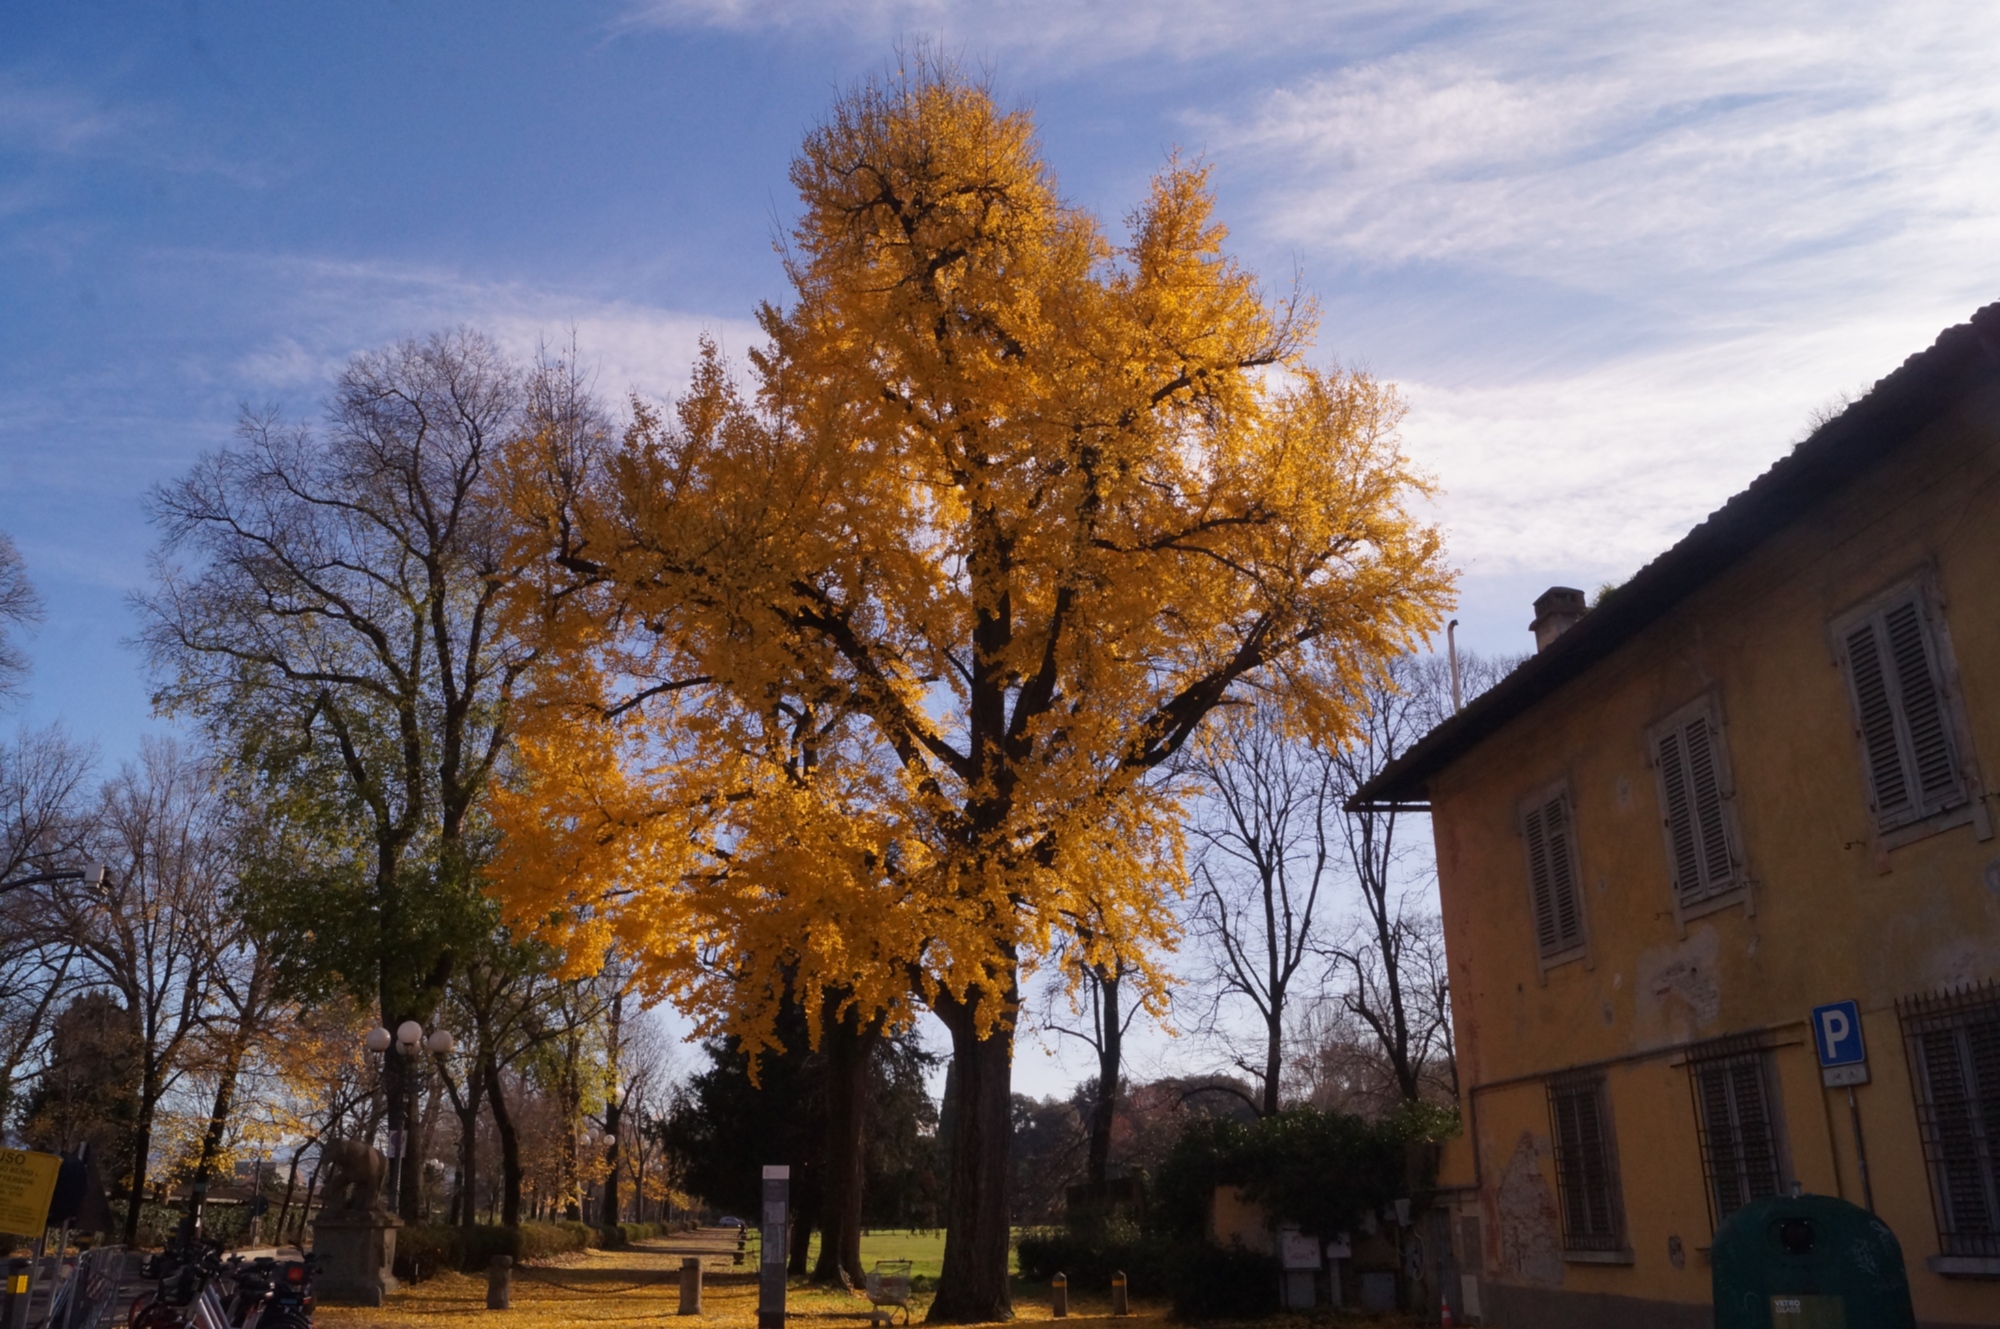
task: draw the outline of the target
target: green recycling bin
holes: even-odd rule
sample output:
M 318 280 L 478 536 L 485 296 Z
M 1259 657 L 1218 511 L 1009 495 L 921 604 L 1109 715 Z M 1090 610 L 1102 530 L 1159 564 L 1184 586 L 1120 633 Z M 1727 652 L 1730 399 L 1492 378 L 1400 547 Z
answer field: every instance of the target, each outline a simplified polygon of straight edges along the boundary
M 1843 1200 L 1819 1194 L 1761 1199 L 1732 1214 L 1716 1234 L 1711 1254 L 1715 1329 L 1916 1329 L 1901 1247 L 1890 1229 L 1872 1214 Z

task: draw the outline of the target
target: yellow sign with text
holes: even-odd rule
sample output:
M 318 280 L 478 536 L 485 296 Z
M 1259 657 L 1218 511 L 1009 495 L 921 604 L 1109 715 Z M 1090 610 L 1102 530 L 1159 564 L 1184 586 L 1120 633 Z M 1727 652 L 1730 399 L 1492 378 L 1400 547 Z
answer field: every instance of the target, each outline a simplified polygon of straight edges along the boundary
M 40 1152 L 0 1149 L 0 1231 L 38 1238 L 45 1228 L 61 1164 L 60 1156 Z

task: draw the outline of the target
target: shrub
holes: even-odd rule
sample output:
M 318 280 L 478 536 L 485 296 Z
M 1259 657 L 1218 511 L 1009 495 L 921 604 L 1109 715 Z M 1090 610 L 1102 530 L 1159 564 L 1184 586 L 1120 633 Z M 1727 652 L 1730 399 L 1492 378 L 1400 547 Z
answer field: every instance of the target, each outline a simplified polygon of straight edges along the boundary
M 1169 1295 L 1169 1271 L 1176 1257 L 1175 1245 L 1159 1239 L 1145 1239 L 1133 1230 L 1111 1237 L 1077 1235 L 1057 1228 L 1024 1233 L 1016 1244 L 1019 1272 L 1024 1279 L 1044 1283 L 1060 1271 L 1067 1277 L 1072 1293 L 1108 1293 L 1113 1273 L 1124 1272 L 1129 1291 L 1133 1296 L 1154 1297 Z
M 1217 1184 L 1237 1184 L 1276 1219 L 1299 1223 L 1305 1231 L 1324 1236 L 1351 1228 L 1363 1214 L 1401 1196 L 1416 1197 L 1429 1187 L 1430 1144 L 1456 1127 L 1450 1114 L 1417 1106 L 1378 1122 L 1343 1113 L 1296 1108 L 1249 1123 L 1218 1117 L 1190 1123 L 1161 1168 L 1153 1217 L 1165 1231 L 1185 1240 L 1205 1236 L 1210 1201 Z
M 580 1251 L 598 1240 L 600 1231 L 580 1222 L 525 1223 L 516 1228 L 480 1225 L 467 1229 L 441 1224 L 411 1224 L 398 1231 L 395 1270 L 400 1277 L 413 1277 L 416 1271 L 454 1268 L 470 1273 L 486 1270 L 494 1255 L 507 1255 L 519 1263 L 530 1263 L 564 1253 Z
M 1174 1316 L 1179 1320 L 1246 1319 L 1274 1314 L 1279 1308 L 1281 1271 L 1277 1259 L 1238 1248 L 1220 1248 L 1204 1243 L 1188 1243 L 1176 1247 L 1167 1280 Z

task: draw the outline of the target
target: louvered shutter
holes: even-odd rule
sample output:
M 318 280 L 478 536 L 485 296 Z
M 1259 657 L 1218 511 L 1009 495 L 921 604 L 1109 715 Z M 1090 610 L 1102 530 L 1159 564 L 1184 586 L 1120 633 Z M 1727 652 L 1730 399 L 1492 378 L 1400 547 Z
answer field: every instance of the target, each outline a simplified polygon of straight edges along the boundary
M 1930 1130 L 1946 1234 L 1965 1245 L 2000 1233 L 2000 1018 L 1989 1017 L 1928 1030 L 1920 1039 Z
M 1654 757 L 1661 788 L 1663 814 L 1676 895 L 1684 906 L 1730 891 L 1737 885 L 1736 857 L 1728 828 L 1720 740 L 1705 705 L 1675 719 L 1655 737 Z
M 1696 1088 L 1703 1119 L 1703 1146 L 1710 1177 L 1716 1218 L 1718 1222 L 1753 1201 L 1778 1194 L 1781 1182 L 1775 1136 L 1767 1095 L 1761 1054 L 1751 1053 L 1695 1064 Z
M 1530 808 L 1524 816 L 1523 826 L 1529 861 L 1532 907 L 1539 951 L 1546 958 L 1577 948 L 1583 941 L 1581 909 L 1566 793 L 1559 793 Z
M 1609 1136 L 1604 1119 L 1601 1081 L 1593 1080 L 1552 1083 L 1550 1091 L 1558 1177 L 1563 1206 L 1566 1248 L 1584 1250 L 1618 1249 L 1622 1244 L 1621 1213 L 1617 1199 Z
M 1868 784 L 1879 828 L 1885 831 L 1964 803 L 1965 793 L 1934 643 L 1915 592 L 1847 626 L 1842 636 Z

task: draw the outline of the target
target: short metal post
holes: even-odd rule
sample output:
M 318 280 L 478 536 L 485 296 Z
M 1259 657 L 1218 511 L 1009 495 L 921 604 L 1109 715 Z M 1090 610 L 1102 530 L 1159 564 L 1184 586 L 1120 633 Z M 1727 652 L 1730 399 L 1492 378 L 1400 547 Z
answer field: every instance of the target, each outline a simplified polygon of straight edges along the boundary
M 1068 1313 L 1067 1279 L 1065 1274 L 1058 1272 L 1052 1278 L 1051 1287 L 1052 1314 L 1054 1318 L 1066 1318 Z
M 1129 1315 L 1127 1280 L 1124 1273 L 1120 1271 L 1113 1274 L 1111 1284 L 1112 1314 L 1116 1316 Z
M 486 1307 L 490 1310 L 508 1310 L 510 1306 L 512 1258 L 506 1255 L 493 1255 L 489 1263 Z
M 25 1329 L 33 1278 L 34 1261 L 27 1257 L 14 1257 L 9 1260 L 6 1278 L 5 1320 L 4 1329 Z
M 678 1315 L 702 1315 L 702 1260 L 698 1257 L 683 1257 L 680 1270 L 680 1298 Z

